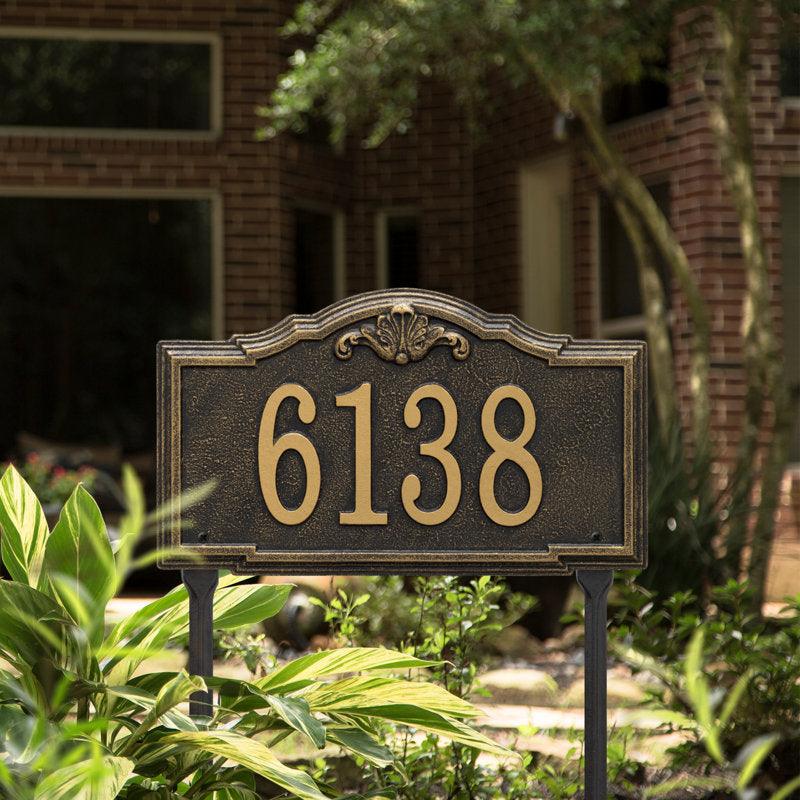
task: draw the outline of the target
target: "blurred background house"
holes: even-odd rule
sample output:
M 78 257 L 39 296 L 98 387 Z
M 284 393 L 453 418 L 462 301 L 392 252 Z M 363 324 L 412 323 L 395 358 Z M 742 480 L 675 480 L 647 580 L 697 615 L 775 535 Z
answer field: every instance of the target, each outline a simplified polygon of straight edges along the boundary
M 256 141 L 257 106 L 265 104 L 295 45 L 278 34 L 294 7 L 291 0 L 190 0 L 186 2 L 98 0 L 8 0 L 0 15 L 0 459 L 48 449 L 61 461 L 90 461 L 114 474 L 125 457 L 152 483 L 155 430 L 155 341 L 164 338 L 215 338 L 264 329 L 291 313 L 311 313 L 347 295 L 375 288 L 418 286 L 457 295 L 491 312 L 513 313 L 538 329 L 586 338 L 639 337 L 644 329 L 632 252 L 610 202 L 606 202 L 569 119 L 533 90 L 498 89 L 494 110 L 478 143 L 446 88 L 426 84 L 415 126 L 371 151 L 354 142 L 333 148 L 322 123 L 303 134 Z M 739 333 L 741 274 L 738 229 L 697 90 L 691 81 L 670 86 L 650 79 L 607 93 L 604 112 L 630 162 L 671 220 L 709 299 L 713 320 L 713 431 L 718 452 L 732 454 L 739 432 L 745 389 Z M 800 44 L 782 36 L 781 20 L 769 17 L 759 40 L 755 116 L 758 188 L 768 247 L 773 256 L 773 309 L 795 398 L 800 387 Z M 800 434 L 797 429 L 784 482 L 776 545 L 770 593 L 776 597 L 795 590 L 800 561 Z M 688 374 L 688 317 L 677 292 L 670 312 L 678 376 Z M 675 43 L 669 53 L 674 67 L 693 62 L 699 44 Z M 681 395 L 689 397 L 688 381 L 679 377 Z

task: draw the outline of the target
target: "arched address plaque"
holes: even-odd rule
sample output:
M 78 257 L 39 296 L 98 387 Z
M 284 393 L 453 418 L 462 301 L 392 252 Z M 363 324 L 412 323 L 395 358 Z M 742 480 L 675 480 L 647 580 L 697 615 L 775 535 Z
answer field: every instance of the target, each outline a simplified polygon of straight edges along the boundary
M 591 686 L 605 668 L 605 599 L 614 569 L 646 566 L 646 346 L 636 341 L 586 341 L 537 332 L 511 316 L 488 314 L 467 303 L 439 293 L 411 289 L 372 292 L 344 300 L 310 316 L 292 316 L 270 330 L 220 341 L 169 341 L 158 344 L 158 481 L 160 502 L 172 505 L 158 532 L 163 568 L 181 568 L 194 603 L 197 627 L 211 628 L 206 607 L 220 567 L 247 574 L 510 574 L 577 573 L 587 599 L 587 797 L 605 797 L 605 682 Z M 177 497 L 211 479 L 216 489 L 203 500 L 182 510 Z M 211 648 L 195 646 L 193 671 L 208 675 Z

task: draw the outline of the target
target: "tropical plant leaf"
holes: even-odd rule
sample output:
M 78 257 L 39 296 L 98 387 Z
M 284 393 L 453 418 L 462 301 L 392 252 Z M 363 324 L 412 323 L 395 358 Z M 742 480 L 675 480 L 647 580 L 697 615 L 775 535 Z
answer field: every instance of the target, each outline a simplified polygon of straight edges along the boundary
M 109 658 L 106 670 L 109 683 L 120 684 L 126 683 L 140 663 L 151 654 L 160 650 L 170 641 L 187 636 L 189 631 L 189 601 L 185 586 L 180 586 L 135 612 L 130 618 L 120 621 L 106 638 L 105 644 Z M 284 604 L 292 586 L 247 585 L 242 587 L 229 585 L 244 580 L 245 576 L 227 576 L 220 577 L 220 586 L 214 594 L 214 626 L 226 630 L 256 624 L 276 613 Z M 126 648 L 118 648 L 124 642 Z
M 751 741 L 744 746 L 737 757 L 735 764 L 740 770 L 736 783 L 737 789 L 742 790 L 748 787 L 755 776 L 764 760 L 768 757 L 780 739 L 779 734 L 766 734 Z
M 37 588 L 41 588 L 42 567 L 49 530 L 40 502 L 33 491 L 12 464 L 8 466 L 0 481 L 0 528 L 2 535 L 0 546 L 3 562 L 11 578 L 15 581 Z
M 133 771 L 134 762 L 126 758 L 105 754 L 99 757 L 90 758 L 55 770 L 45 775 L 36 788 L 33 800 L 114 800 Z
M 261 796 L 252 788 L 241 783 L 237 784 L 231 784 L 220 782 L 208 788 L 213 792 L 210 800 L 261 800 Z
M 292 728 L 304 734 L 320 749 L 324 747 L 326 742 L 326 733 L 324 725 L 311 714 L 308 703 L 304 698 L 300 698 L 269 696 L 268 700 L 269 704 L 278 715 L 282 719 Z
M 261 689 L 268 692 L 288 692 L 290 686 L 302 686 L 318 676 L 350 672 L 357 672 L 371 670 L 401 670 L 430 667 L 434 662 L 426 661 L 394 651 L 381 648 L 370 648 L 356 647 L 313 653 L 296 659 L 270 675 L 255 682 Z
M 132 614 L 119 621 L 108 634 L 105 641 L 105 646 L 110 648 L 130 640 L 138 634 L 142 635 L 156 618 L 164 614 L 182 602 L 186 602 L 188 598 L 185 586 L 181 585 L 174 588 L 164 595 L 139 608 Z
M 420 705 L 430 710 L 461 718 L 479 717 L 480 711 L 469 702 L 452 694 L 437 684 L 394 678 L 372 677 L 352 677 L 327 684 L 304 694 L 312 708 L 316 710 L 334 711 L 340 703 L 350 705 L 354 696 L 366 707 L 371 703 L 382 704 L 388 702 L 395 702 Z
M 443 714 L 410 704 L 392 703 L 384 705 L 370 705 L 359 712 L 357 708 L 347 711 L 337 711 L 336 714 L 348 717 L 366 719 L 375 717 L 399 724 L 429 732 L 482 751 L 502 756 L 512 755 L 510 751 L 462 722 Z
M 337 744 L 354 755 L 361 757 L 378 768 L 384 768 L 390 766 L 400 767 L 392 752 L 365 731 L 359 728 L 336 726 L 328 726 L 327 731 L 327 738 L 332 743 Z
M 161 743 L 195 747 L 208 753 L 226 758 L 251 770 L 295 794 L 300 800 L 326 800 L 314 782 L 306 773 L 283 764 L 275 756 L 263 743 L 231 730 L 209 730 L 192 733 L 183 732 L 167 734 L 162 738 Z
M 702 628 L 698 628 L 691 640 L 686 652 L 685 671 L 686 688 L 699 725 L 703 732 L 705 747 L 714 760 L 721 765 L 725 763 L 725 759 L 720 740 L 718 727 L 714 718 L 712 700 L 702 663 L 704 636 Z
M 74 619 L 87 628 L 93 645 L 97 646 L 102 642 L 106 606 L 117 588 L 116 566 L 102 515 L 95 501 L 80 484 L 68 499 L 55 526 L 46 543 L 44 563 L 47 574 L 59 577 L 52 581 L 55 594 Z
M 41 661 L 62 656 L 68 645 L 64 633 L 73 623 L 59 604 L 53 599 L 24 583 L 0 580 L 0 608 L 4 609 L 0 615 L 0 650 L 19 668 L 24 669 Z
M 293 587 L 291 584 L 273 585 L 260 584 L 240 587 L 223 588 L 215 594 L 214 607 L 214 629 L 230 631 L 257 624 L 276 615 L 284 605 Z
M 800 788 L 800 774 L 798 776 L 786 783 L 770 796 L 769 800 L 788 800 L 794 791 Z
M 152 727 L 160 723 L 165 716 L 174 710 L 178 704 L 189 700 L 192 693 L 205 690 L 205 684 L 199 676 L 191 676 L 183 670 L 173 676 L 159 691 L 152 706 L 148 710 L 141 722 L 128 738 L 119 752 L 122 755 L 126 756 L 131 754 L 137 744 Z
M 158 697 L 152 693 L 132 685 L 125 685 L 121 686 L 106 686 L 106 693 L 128 701 L 127 709 L 114 708 L 115 714 L 130 713 L 131 706 L 153 713 L 157 713 Z M 197 726 L 191 718 L 176 708 L 172 708 L 166 711 L 162 711 L 158 721 L 166 727 L 178 730 L 192 731 L 197 730 Z M 162 687 L 173 675 L 162 673 L 158 676 Z
M 131 567 L 134 549 L 144 525 L 146 513 L 146 502 L 141 482 L 132 467 L 128 464 L 124 464 L 122 468 L 122 487 L 125 504 L 125 512 L 120 519 L 118 527 L 119 537 L 115 546 L 116 571 L 118 582 L 117 590 L 118 592 Z

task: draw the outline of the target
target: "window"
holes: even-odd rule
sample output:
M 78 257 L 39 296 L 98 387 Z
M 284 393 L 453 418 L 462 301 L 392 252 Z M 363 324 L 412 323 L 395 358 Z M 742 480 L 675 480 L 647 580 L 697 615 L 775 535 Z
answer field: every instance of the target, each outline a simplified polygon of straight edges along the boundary
M 638 83 L 621 83 L 610 86 L 603 92 L 602 107 L 604 120 L 609 124 L 622 121 L 665 108 L 670 104 L 670 90 L 668 81 L 665 76 L 669 68 L 669 59 L 668 46 L 665 50 L 663 57 L 647 65 L 645 74 Z
M 196 199 L 0 196 L 0 252 L 4 253 L 0 279 L 0 373 L 13 391 L 0 392 L 0 458 L 11 452 L 20 431 L 60 442 L 119 444 L 125 451 L 152 450 L 155 445 L 155 344 L 161 338 L 209 338 L 212 334 L 211 199 Z
M 598 203 L 599 260 L 600 276 L 600 307 L 601 335 L 640 335 L 644 329 L 641 299 L 636 261 L 630 241 L 609 197 L 601 192 Z M 661 183 L 648 187 L 658 206 L 669 219 L 669 183 Z M 669 285 L 666 265 L 659 260 L 658 268 L 665 286 Z M 667 304 L 670 299 L 667 291 Z
M 781 225 L 782 271 L 783 336 L 786 377 L 793 399 L 797 407 L 794 435 L 790 451 L 790 462 L 800 462 L 800 266 L 800 177 L 786 177 L 781 180 Z
M 208 132 L 218 127 L 218 102 L 212 89 L 218 83 L 214 76 L 217 57 L 215 41 L 207 36 L 179 36 L 174 40 L 132 38 L 131 33 L 115 32 L 105 35 L 93 32 L 55 31 L 48 34 L 12 35 L 0 29 L 0 126 L 45 129 L 61 129 L 189 133 Z
M 295 309 L 298 314 L 313 314 L 344 296 L 343 257 L 343 219 L 340 213 L 311 210 L 298 208 L 294 213 L 295 285 Z
M 790 24 L 785 27 L 780 43 L 780 72 L 779 83 L 781 96 L 795 98 L 800 97 L 800 42 L 797 25 Z
M 415 287 L 419 285 L 420 275 L 420 217 L 414 210 L 397 209 L 379 213 L 377 220 L 377 246 L 378 284 L 385 288 Z

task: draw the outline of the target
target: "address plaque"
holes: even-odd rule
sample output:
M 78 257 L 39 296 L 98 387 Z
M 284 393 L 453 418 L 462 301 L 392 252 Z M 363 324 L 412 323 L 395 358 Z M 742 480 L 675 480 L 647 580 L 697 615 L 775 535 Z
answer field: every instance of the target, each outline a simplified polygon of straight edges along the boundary
M 583 341 L 537 332 L 513 317 L 489 314 L 453 297 L 421 290 L 392 290 L 360 294 L 310 316 L 291 316 L 270 330 L 220 341 L 169 341 L 158 344 L 158 500 L 171 508 L 159 530 L 159 546 L 167 552 L 160 565 L 166 568 L 226 568 L 245 574 L 374 573 L 525 574 L 570 572 L 577 568 L 609 569 L 643 567 L 646 561 L 646 347 L 641 341 Z M 211 478 L 216 488 L 206 499 L 181 509 L 181 495 Z

